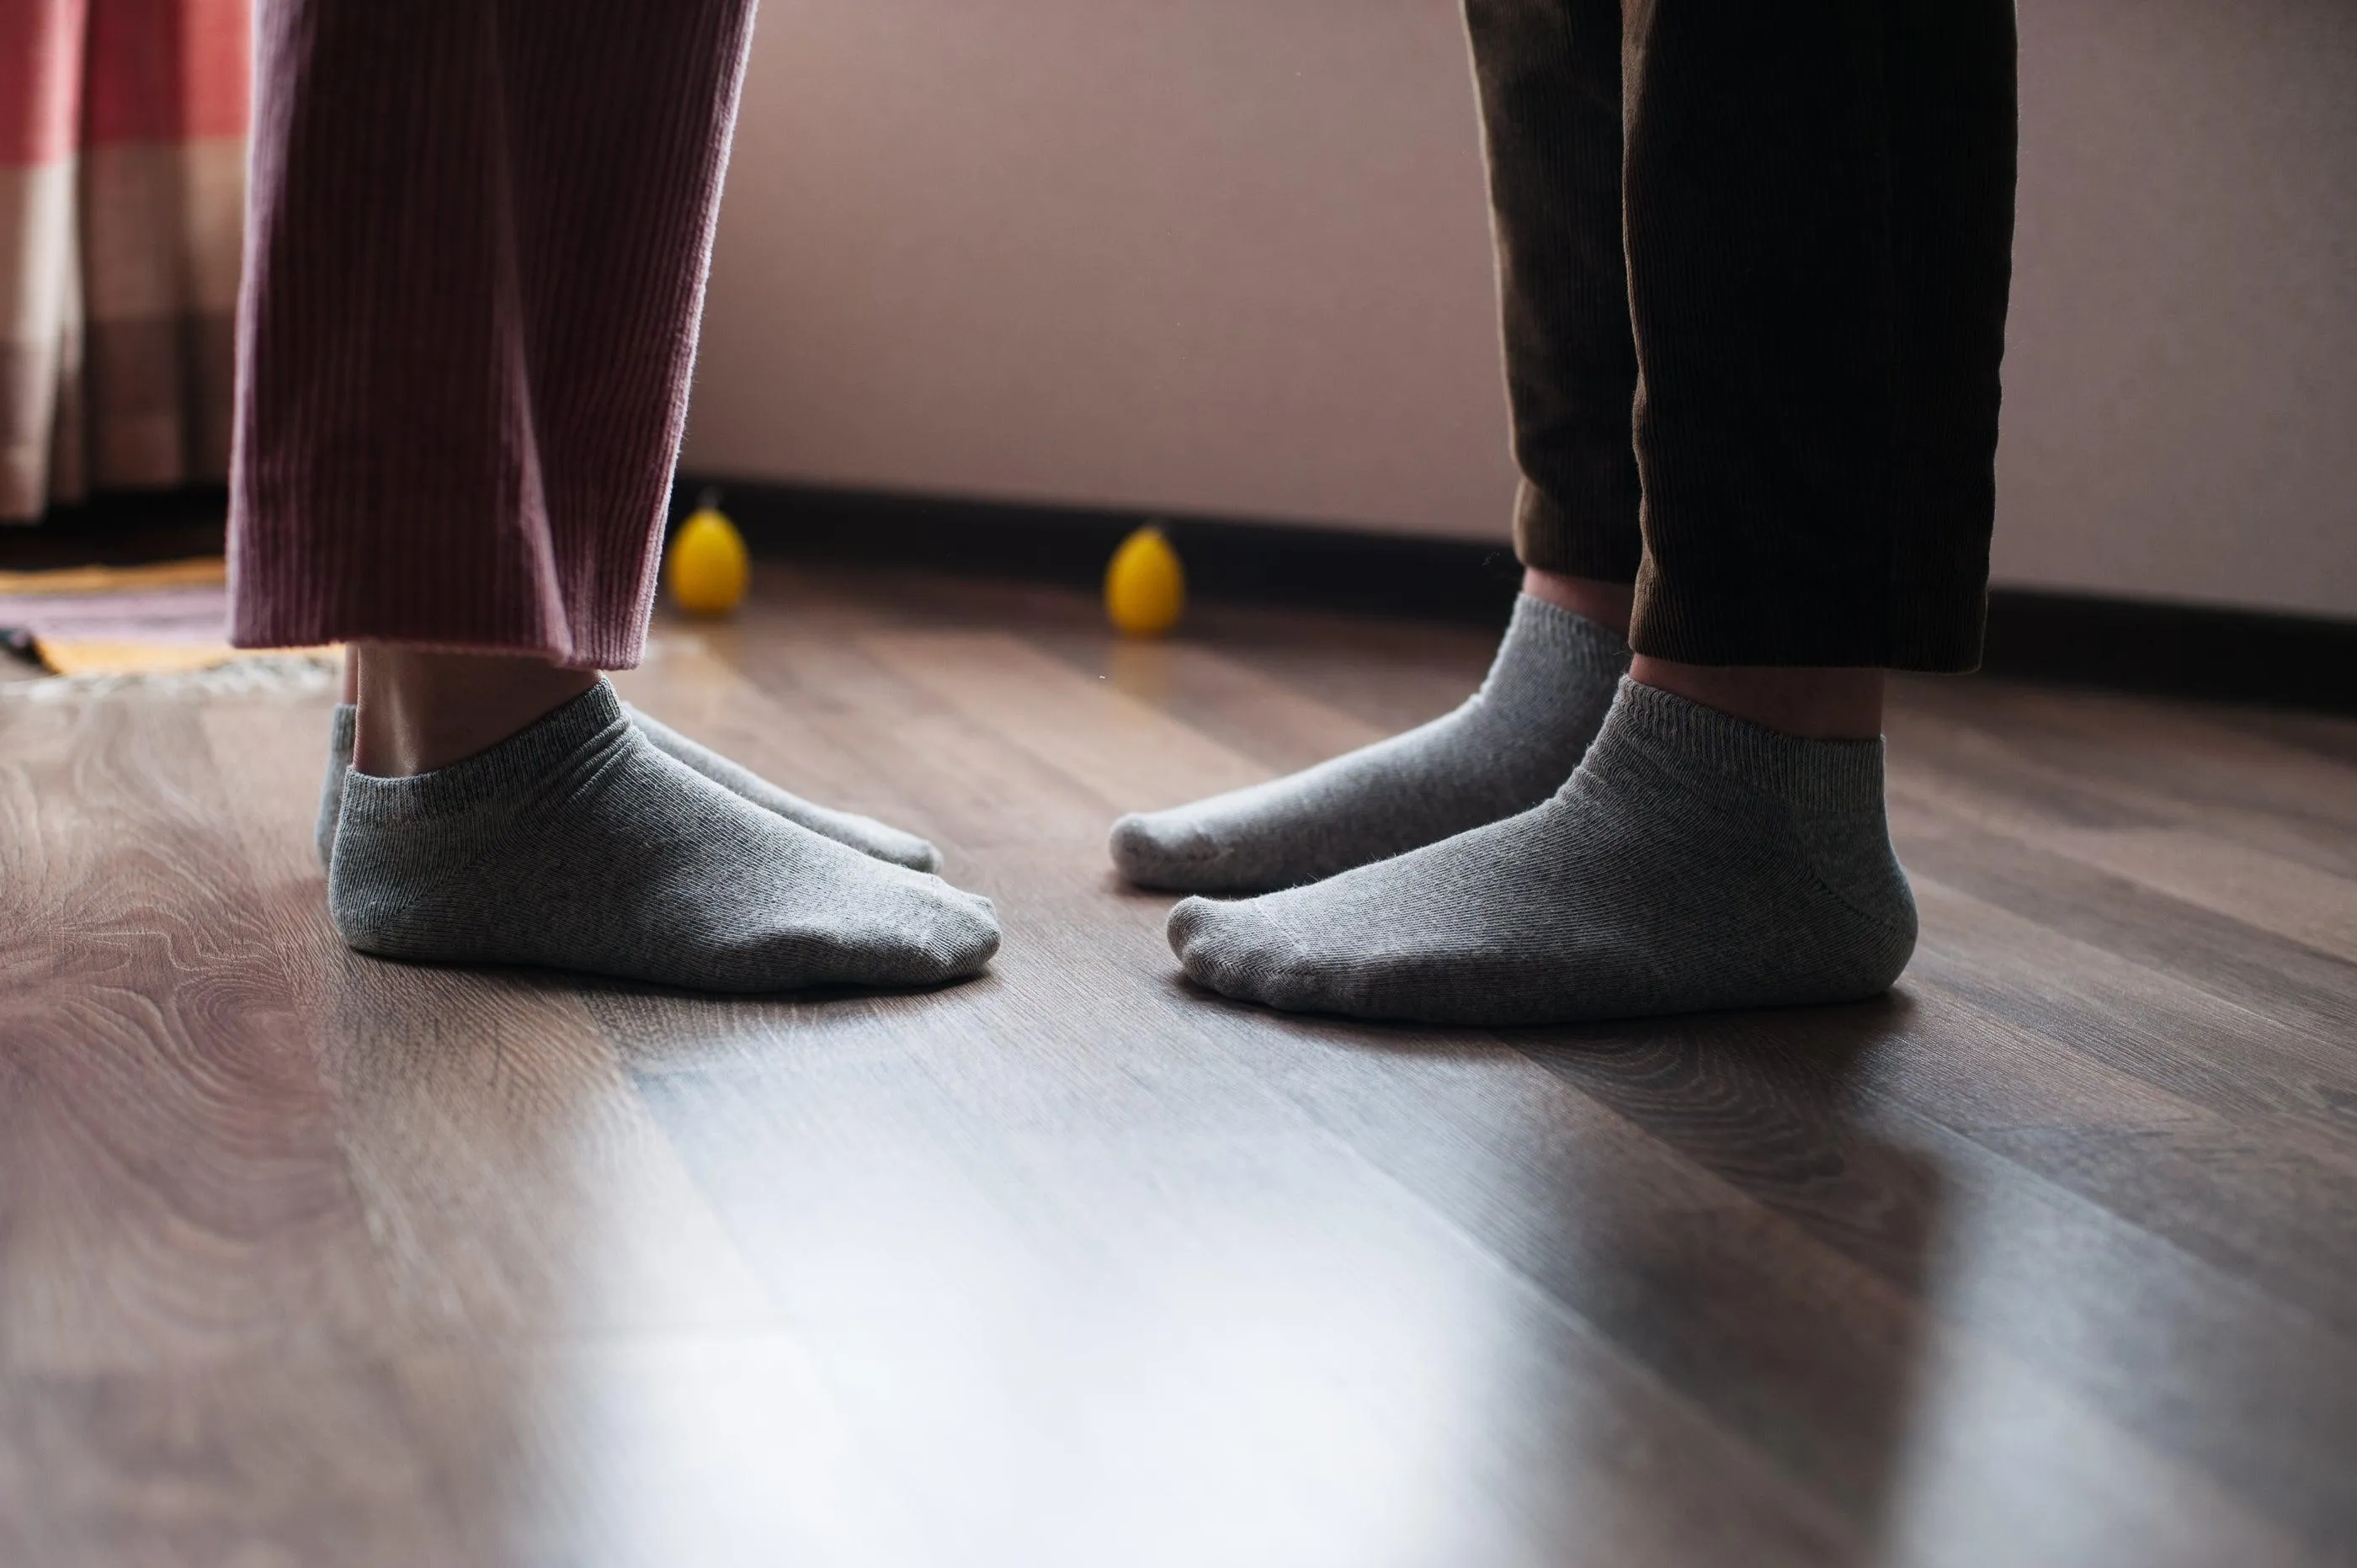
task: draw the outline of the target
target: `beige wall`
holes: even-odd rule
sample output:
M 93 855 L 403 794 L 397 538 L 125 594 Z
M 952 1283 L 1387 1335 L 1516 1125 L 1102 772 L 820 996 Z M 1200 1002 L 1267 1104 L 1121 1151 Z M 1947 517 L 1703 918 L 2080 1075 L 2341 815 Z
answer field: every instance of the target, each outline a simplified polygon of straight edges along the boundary
M 699 472 L 1155 508 L 1502 539 L 1510 490 L 1479 144 L 1458 16 L 1441 0 L 769 0 L 763 9 L 717 251 L 686 463 Z M 2357 12 L 2335 0 L 2032 0 L 2025 15 L 2025 177 L 1996 565 L 2001 581 L 2357 615 Z
M 1996 564 L 2000 580 L 2357 616 L 2357 8 L 2339 0 L 2029 0 L 2024 7 L 2024 153 Z

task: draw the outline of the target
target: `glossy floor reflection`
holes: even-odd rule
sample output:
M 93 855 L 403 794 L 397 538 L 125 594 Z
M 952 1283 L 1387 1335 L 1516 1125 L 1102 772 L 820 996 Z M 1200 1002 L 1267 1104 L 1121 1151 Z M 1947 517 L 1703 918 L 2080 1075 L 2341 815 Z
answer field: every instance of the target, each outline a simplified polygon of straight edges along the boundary
M 0 1560 L 11 1564 L 1254 1564 L 2296 1563 L 2347 1561 L 2357 1515 L 2357 725 L 1958 682 L 1906 682 L 1892 721 L 1894 822 L 1925 914 L 1922 950 L 1894 996 L 1862 1007 L 1504 1033 L 1369 1027 L 1234 1007 L 1178 981 L 1159 931 L 1168 900 L 1116 887 L 1102 855 L 1109 818 L 1293 768 L 1441 711 L 1479 677 L 1487 639 L 1447 629 L 1214 608 L 1170 644 L 1117 644 L 1078 595 L 769 566 L 748 612 L 725 627 L 666 624 L 630 699 L 802 792 L 924 831 L 1006 918 L 1006 948 L 987 979 L 934 994 L 724 1001 L 536 974 L 408 969 L 348 954 L 326 926 L 308 838 L 327 693 L 0 687 Z

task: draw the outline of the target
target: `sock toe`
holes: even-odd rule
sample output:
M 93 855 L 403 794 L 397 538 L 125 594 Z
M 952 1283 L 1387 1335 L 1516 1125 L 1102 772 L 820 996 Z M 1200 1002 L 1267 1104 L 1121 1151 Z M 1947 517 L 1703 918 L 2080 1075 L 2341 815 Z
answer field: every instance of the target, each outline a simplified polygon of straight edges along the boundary
M 952 984 L 983 973 L 996 952 L 999 940 L 995 927 L 983 925 L 970 918 L 937 920 L 922 930 L 903 930 L 893 944 L 873 943 L 863 948 L 839 974 L 827 977 L 828 983 L 892 989 L 924 989 Z
M 1216 901 L 1200 897 L 1191 897 L 1182 900 L 1172 908 L 1167 919 L 1166 935 L 1174 952 L 1185 964 L 1190 954 L 1211 940 L 1211 933 L 1222 906 Z
M 942 902 L 929 950 L 934 959 L 934 973 L 930 983 L 942 983 L 972 977 L 985 969 L 1001 946 L 1002 933 L 991 899 L 949 888 L 945 883 L 943 888 L 953 897 Z
M 914 835 L 904 835 L 913 841 L 896 855 L 888 857 L 909 868 L 931 874 L 938 873 L 942 863 L 942 856 L 938 849 L 927 840 L 914 839 Z
M 923 839 L 867 817 L 850 817 L 865 830 L 865 843 L 838 839 L 875 858 L 915 871 L 931 874 L 938 872 L 942 858 L 936 846 Z
M 1118 871 L 1134 885 L 1150 887 L 1185 887 L 1220 856 L 1220 843 L 1199 825 L 1175 813 L 1133 813 L 1117 820 L 1109 834 L 1109 852 Z
M 1186 976 L 1200 985 L 1236 999 L 1268 1002 L 1271 984 L 1281 979 L 1285 956 L 1293 950 L 1289 938 L 1268 918 L 1256 899 L 1216 900 L 1198 897 L 1185 899 L 1171 911 L 1166 934 Z

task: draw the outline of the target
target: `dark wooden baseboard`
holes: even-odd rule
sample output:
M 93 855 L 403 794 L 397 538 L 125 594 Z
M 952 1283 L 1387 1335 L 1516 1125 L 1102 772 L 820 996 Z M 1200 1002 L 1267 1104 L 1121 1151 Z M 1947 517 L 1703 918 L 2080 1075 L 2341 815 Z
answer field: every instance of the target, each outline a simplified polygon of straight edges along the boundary
M 2255 703 L 2357 714 L 2357 622 L 2165 602 L 1998 588 L 1990 596 L 1984 671 L 1996 675 L 2211 700 Z
M 213 485 L 113 493 L 76 504 L 54 507 L 36 524 L 0 524 L 0 570 L 38 570 L 90 564 L 122 564 L 220 554 L 225 543 L 226 488 Z
M 920 563 L 931 568 L 1087 585 L 1098 583 L 1111 550 L 1141 522 L 1158 521 L 1175 542 L 1195 596 L 1480 623 L 1503 619 L 1520 573 L 1508 547 L 1344 529 L 1196 518 L 1116 509 L 1055 506 L 683 477 L 674 501 L 683 515 L 705 487 L 716 488 L 757 553 L 883 563 Z M 2158 602 L 2001 588 L 1991 591 L 1985 671 L 1996 676 L 2357 714 L 2357 622 Z
M 1112 551 L 1139 525 L 1156 521 L 1168 533 L 1185 565 L 1190 594 L 1207 600 L 1254 601 L 1473 622 L 1501 620 L 1513 600 L 1520 572 L 1510 547 L 1301 525 L 1277 525 L 1119 510 L 1026 504 L 867 491 L 683 478 L 674 495 L 682 516 L 705 487 L 714 488 L 758 554 L 916 564 L 931 569 L 1092 586 L 1100 582 Z
M 683 478 L 674 495 L 674 514 L 682 516 L 706 485 L 716 487 L 758 553 L 887 563 L 1093 586 L 1114 546 L 1143 521 L 1160 521 L 1180 552 L 1193 593 L 1207 600 L 1254 601 L 1475 623 L 1500 622 L 1511 605 L 1520 570 L 1507 546 L 1359 531 L 850 489 Z M 2003 677 L 2357 714 L 2357 621 L 2001 587 L 1991 592 L 1984 671 Z M 0 529 L 0 568 L 21 569 L 209 553 L 221 548 L 223 492 L 213 488 L 114 496 L 52 513 L 39 527 Z

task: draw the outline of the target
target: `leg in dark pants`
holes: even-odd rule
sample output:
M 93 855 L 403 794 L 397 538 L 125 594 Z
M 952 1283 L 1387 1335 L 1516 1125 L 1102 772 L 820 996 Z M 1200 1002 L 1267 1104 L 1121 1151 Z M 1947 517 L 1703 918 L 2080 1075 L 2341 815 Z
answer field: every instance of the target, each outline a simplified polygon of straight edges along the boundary
M 1639 467 L 1631 437 L 1631 406 L 1639 376 L 1621 236 L 1621 10 L 1618 0 L 1469 0 L 1467 8 L 1489 166 L 1515 461 L 1523 473 L 1514 521 L 1517 553 L 1525 565 L 1575 577 L 1634 583 L 1641 563 Z
M 1189 899 L 1172 913 L 1171 940 L 1191 978 L 1227 993 L 1286 1007 L 1453 1022 L 1507 1024 L 1852 999 L 1886 989 L 1912 952 L 1915 911 L 1882 814 L 1881 670 L 1964 670 L 1978 659 L 2015 174 L 2012 13 L 2007 0 L 1847 0 L 1797 11 L 1698 0 L 1468 0 L 1496 220 L 1526 595 L 1484 691 L 1433 726 L 1276 784 L 1116 827 L 1115 859 L 1159 885 L 1234 887 L 1239 865 L 1303 886 L 1232 905 Z M 1573 628 L 1627 633 L 1635 661 L 1571 779 L 1551 794 L 1530 784 L 1566 742 L 1563 715 L 1596 714 L 1600 660 L 1533 657 L 1549 608 Z M 1399 798 L 1494 804 L 1510 778 L 1527 810 L 1403 843 L 1422 822 Z M 1337 875 L 1329 863 L 1338 839 L 1374 852 Z M 1337 816 L 1388 832 L 1337 833 Z
M 1977 660 L 1989 532 L 2014 187 L 2013 16 L 2007 0 L 1863 0 L 1794 8 L 1682 0 L 1468 0 L 1488 141 L 1516 456 L 1525 476 L 1516 540 L 1525 565 L 1569 576 L 1637 583 L 1631 644 L 1641 655 L 1697 664 L 1970 669 Z

